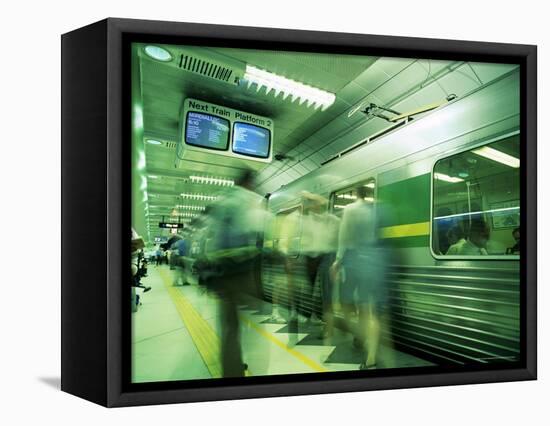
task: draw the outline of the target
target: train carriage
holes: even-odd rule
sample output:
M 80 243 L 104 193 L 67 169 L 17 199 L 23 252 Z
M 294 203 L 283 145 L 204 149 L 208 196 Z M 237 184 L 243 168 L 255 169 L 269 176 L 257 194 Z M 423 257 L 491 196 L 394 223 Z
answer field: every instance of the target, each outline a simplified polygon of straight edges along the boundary
M 269 194 L 268 209 L 278 218 L 301 208 L 301 192 L 313 191 L 330 199 L 329 209 L 334 213 L 354 198 L 354 187 L 361 183 L 373 185 L 375 202 L 391 206 L 393 213 L 379 218 L 378 234 L 395 252 L 398 263 L 392 266 L 389 279 L 392 324 L 391 336 L 397 347 L 443 364 L 487 363 L 518 359 L 520 353 L 519 334 L 519 254 L 509 252 L 513 245 L 512 230 L 519 225 L 519 160 L 514 162 L 519 156 L 519 69 L 514 69 L 491 83 L 443 106 L 423 117 L 410 121 L 398 129 L 375 136 L 352 133 L 349 137 L 357 139 L 348 142 L 354 149 L 336 157 L 319 168 Z M 472 220 L 482 218 L 489 226 L 491 234 L 486 254 L 447 255 L 448 247 L 442 247 L 443 235 L 453 223 Z M 266 256 L 263 261 L 262 270 L 266 298 L 270 300 L 276 290 L 278 300 L 288 303 L 287 275 L 281 258 Z M 300 228 L 296 226 L 296 233 L 292 237 L 297 267 L 296 278 L 305 289 L 305 270 L 300 258 Z M 264 244 L 267 249 L 276 248 L 282 243 L 276 231 Z M 313 300 L 301 301 L 314 307 L 321 315 L 320 291 L 316 291 Z M 491 158 L 497 152 L 506 154 L 501 158 Z M 306 298 L 307 291 L 297 297 Z

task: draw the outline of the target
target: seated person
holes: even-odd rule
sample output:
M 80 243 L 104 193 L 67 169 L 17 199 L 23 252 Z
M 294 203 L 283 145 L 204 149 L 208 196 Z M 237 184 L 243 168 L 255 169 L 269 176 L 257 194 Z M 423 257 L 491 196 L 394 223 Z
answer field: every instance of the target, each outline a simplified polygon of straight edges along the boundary
M 520 254 L 520 227 L 516 228 L 512 231 L 512 235 L 516 243 L 513 247 L 509 247 L 506 251 L 506 254 Z
M 461 249 L 462 245 L 466 243 L 465 234 L 462 227 L 459 225 L 454 225 L 449 229 L 447 233 L 447 237 L 449 245 L 449 248 L 446 255 L 457 255 Z
M 468 237 L 464 244 L 462 244 L 457 253 L 459 255 L 488 255 L 487 248 L 487 243 L 489 239 L 490 233 L 489 227 L 483 219 L 477 218 L 470 222 Z

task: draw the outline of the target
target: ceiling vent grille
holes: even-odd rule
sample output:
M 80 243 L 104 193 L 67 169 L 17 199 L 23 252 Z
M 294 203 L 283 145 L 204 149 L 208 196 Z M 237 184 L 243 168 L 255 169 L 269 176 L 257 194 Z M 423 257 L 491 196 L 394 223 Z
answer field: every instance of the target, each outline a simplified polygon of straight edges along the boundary
M 186 48 L 177 58 L 177 65 L 180 69 L 209 78 L 234 85 L 238 85 L 240 80 L 244 76 L 246 65 L 241 62 L 225 56 L 221 55 L 216 52 L 206 49 L 197 50 L 190 48 Z
M 233 72 L 230 68 L 217 65 L 217 64 L 200 59 L 190 55 L 181 54 L 179 61 L 179 68 L 196 73 L 208 77 L 213 78 L 227 82 L 229 82 Z

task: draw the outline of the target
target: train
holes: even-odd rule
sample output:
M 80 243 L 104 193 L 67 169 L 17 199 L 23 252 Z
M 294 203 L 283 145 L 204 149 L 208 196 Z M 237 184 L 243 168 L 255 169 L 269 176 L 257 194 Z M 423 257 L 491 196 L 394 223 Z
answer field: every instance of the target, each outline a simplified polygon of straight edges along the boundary
M 391 316 L 391 338 L 397 348 L 444 365 L 481 365 L 518 360 L 520 356 L 520 255 L 509 248 L 513 245 L 512 230 L 519 230 L 520 200 L 519 154 L 520 148 L 520 116 L 519 69 L 517 68 L 487 84 L 391 131 L 372 136 L 352 133 L 347 145 L 355 148 L 333 158 L 321 167 L 268 194 L 266 205 L 276 220 L 294 211 L 303 212 L 303 191 L 313 192 L 328 199 L 327 211 L 339 216 L 346 202 L 352 201 L 354 188 L 361 184 L 372 186 L 376 202 L 391 204 L 394 214 L 380 218 L 377 233 L 396 253 L 397 264 L 392 265 L 388 280 L 390 295 L 388 306 Z M 486 253 L 449 254 L 445 234 L 454 223 L 471 221 L 474 216 L 484 220 L 491 234 Z M 284 260 L 281 256 L 264 256 L 261 267 L 265 300 L 271 301 L 277 288 L 279 303 L 290 304 Z M 310 304 L 321 315 L 321 294 L 317 290 L 311 301 L 306 290 L 297 294 L 301 303 Z M 275 231 L 262 242 L 266 251 L 276 251 L 283 237 Z M 306 280 L 303 257 L 298 249 L 294 255 L 298 273 L 296 279 L 303 284 Z M 299 248 L 300 230 L 298 226 L 292 238 Z

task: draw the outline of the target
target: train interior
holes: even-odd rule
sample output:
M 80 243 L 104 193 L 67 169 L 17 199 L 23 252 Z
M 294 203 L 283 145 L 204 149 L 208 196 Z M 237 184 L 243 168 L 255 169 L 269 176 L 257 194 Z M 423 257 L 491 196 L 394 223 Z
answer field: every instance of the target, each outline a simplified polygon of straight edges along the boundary
M 346 173 L 346 159 L 363 151 L 367 168 L 369 144 L 382 143 L 387 135 L 401 135 L 410 124 L 422 121 L 518 71 L 515 65 L 443 60 L 160 44 L 133 43 L 131 64 L 132 128 L 132 238 L 143 241 L 132 254 L 132 381 L 138 383 L 217 378 L 229 376 L 256 376 L 369 369 L 478 365 L 519 359 L 519 134 L 511 132 L 467 149 L 452 149 L 431 159 L 432 172 L 426 179 L 412 179 L 404 197 L 411 202 L 391 215 L 412 217 L 380 230 L 394 246 L 381 244 L 377 253 L 388 253 L 384 272 L 379 263 L 362 275 L 338 263 L 342 242 L 341 223 L 359 200 L 373 206 L 380 196 L 400 197 L 384 176 Z M 237 279 L 203 274 L 212 233 L 225 234 L 236 222 L 214 222 L 224 200 L 237 212 L 250 208 L 265 211 L 261 229 L 254 229 L 258 254 L 250 264 L 250 283 L 243 284 L 238 298 L 215 286 L 235 287 Z M 350 280 L 367 280 L 382 273 L 389 293 L 373 304 L 368 294 L 363 301 L 359 282 L 354 294 L 342 290 Z M 237 188 L 250 169 L 254 174 L 249 190 L 257 195 L 258 206 L 238 204 Z M 330 219 L 335 227 L 331 257 L 317 247 L 307 251 L 313 240 L 331 232 Z M 316 178 L 326 167 L 341 168 L 338 179 Z M 404 158 L 392 172 L 394 176 L 415 165 Z M 323 215 L 329 218 L 313 227 L 309 218 Z M 237 373 L 228 373 L 232 361 L 244 365 Z M 488 239 L 481 247 L 473 237 Z M 228 314 L 229 298 L 236 312 Z M 290 191 L 300 181 L 300 191 Z M 396 238 L 405 231 L 408 238 Z M 368 164 L 371 169 L 384 164 Z

